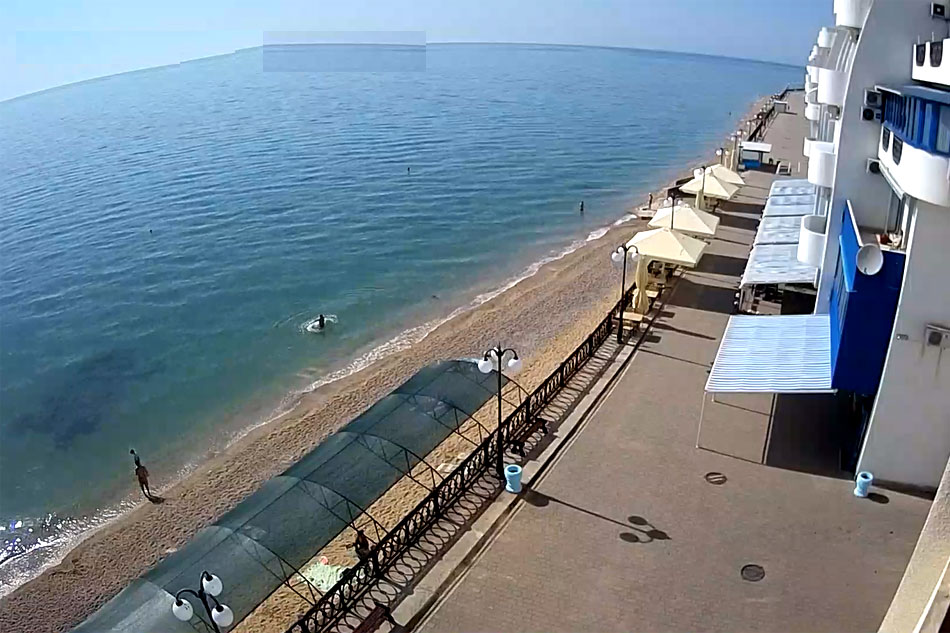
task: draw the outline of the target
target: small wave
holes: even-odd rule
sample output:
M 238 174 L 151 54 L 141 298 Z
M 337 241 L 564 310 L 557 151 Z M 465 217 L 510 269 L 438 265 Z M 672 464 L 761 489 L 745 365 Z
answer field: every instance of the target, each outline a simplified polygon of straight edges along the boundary
M 130 501 L 125 501 L 111 508 L 101 511 L 90 517 L 62 517 L 51 513 L 42 518 L 23 518 L 10 521 L 0 527 L 0 596 L 5 596 L 23 583 L 37 576 L 44 570 L 61 562 L 66 554 L 92 533 L 133 508 L 135 504 Z
M 603 227 L 592 232 L 586 237 L 586 242 L 589 242 L 597 240 L 603 237 L 610 229 L 610 227 Z
M 626 214 L 614 222 L 611 226 L 620 226 L 638 218 L 637 214 Z

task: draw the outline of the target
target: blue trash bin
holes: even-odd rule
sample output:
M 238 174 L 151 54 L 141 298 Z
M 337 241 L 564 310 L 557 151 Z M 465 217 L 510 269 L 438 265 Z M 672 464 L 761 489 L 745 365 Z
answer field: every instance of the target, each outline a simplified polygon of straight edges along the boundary
M 523 470 L 521 466 L 513 464 L 505 467 L 506 489 L 507 491 L 515 494 L 520 493 L 522 488 L 521 483 L 522 474 Z
M 856 480 L 856 485 L 854 489 L 853 494 L 858 497 L 864 498 L 868 497 L 869 489 L 873 481 L 873 474 L 863 471 L 858 473 Z

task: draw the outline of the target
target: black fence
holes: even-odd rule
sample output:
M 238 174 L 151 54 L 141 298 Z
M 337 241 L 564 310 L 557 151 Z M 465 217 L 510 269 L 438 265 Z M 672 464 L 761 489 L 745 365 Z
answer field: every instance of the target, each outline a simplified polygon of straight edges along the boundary
M 795 91 L 801 89 L 787 86 L 782 92 L 770 100 L 768 107 L 764 109 L 757 114 L 757 123 L 752 129 L 749 135 L 748 140 L 752 142 L 760 141 L 764 138 L 765 134 L 778 112 L 775 107 L 774 101 L 781 101 L 785 100 L 789 92 Z
M 431 526 L 481 478 L 494 467 L 500 437 L 505 449 L 519 446 L 541 425 L 538 415 L 594 354 L 619 324 L 618 318 L 625 306 L 630 304 L 635 288 L 631 287 L 587 338 L 503 421 L 501 427 L 492 431 L 473 452 L 437 485 L 426 497 L 380 540 L 370 556 L 346 571 L 340 581 L 324 594 L 310 610 L 289 629 L 287 633 L 320 633 L 333 626 L 359 604 L 364 595 L 376 582 L 376 578 L 384 573 L 410 548 L 416 544 Z

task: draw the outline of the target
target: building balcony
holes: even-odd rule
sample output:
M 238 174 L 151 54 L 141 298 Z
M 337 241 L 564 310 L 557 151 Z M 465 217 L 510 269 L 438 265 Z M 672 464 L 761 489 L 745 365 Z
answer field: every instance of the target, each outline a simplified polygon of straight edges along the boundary
M 835 144 L 831 142 L 819 141 L 814 141 L 810 143 L 810 152 L 807 175 L 808 181 L 815 185 L 829 188 L 833 186 L 837 154 Z
M 846 27 L 859 29 L 863 28 L 866 19 L 870 10 L 872 0 L 834 0 L 833 8 L 836 20 L 836 25 Z
M 950 116 L 950 92 L 917 85 L 910 85 L 897 88 L 878 86 L 883 98 L 882 124 L 878 146 L 878 155 L 882 168 L 894 185 L 907 195 L 940 206 L 950 206 Z
M 913 45 L 913 55 L 912 78 L 916 81 L 925 82 L 942 86 L 950 87 L 950 59 L 944 64 L 944 50 L 950 55 L 950 38 L 943 39 Z
M 802 217 L 801 221 L 797 254 L 797 259 L 801 262 L 819 268 L 821 267 L 826 237 L 825 231 L 828 217 L 820 215 L 807 215 Z
M 848 75 L 845 71 L 828 68 L 820 68 L 817 90 L 817 101 L 822 104 L 843 107 L 848 84 Z

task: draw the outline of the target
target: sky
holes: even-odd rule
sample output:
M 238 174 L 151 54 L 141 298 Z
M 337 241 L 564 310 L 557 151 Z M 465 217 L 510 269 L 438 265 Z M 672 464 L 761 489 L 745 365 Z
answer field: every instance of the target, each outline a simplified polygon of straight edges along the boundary
M 613 46 L 704 53 L 803 65 L 820 27 L 833 23 L 832 0 L 256 0 L 162 0 L 158 2 L 104 0 L 1 0 L 0 5 L 0 100 L 86 79 L 193 59 L 261 45 L 267 32 L 326 32 L 422 31 L 427 42 L 519 42 Z

